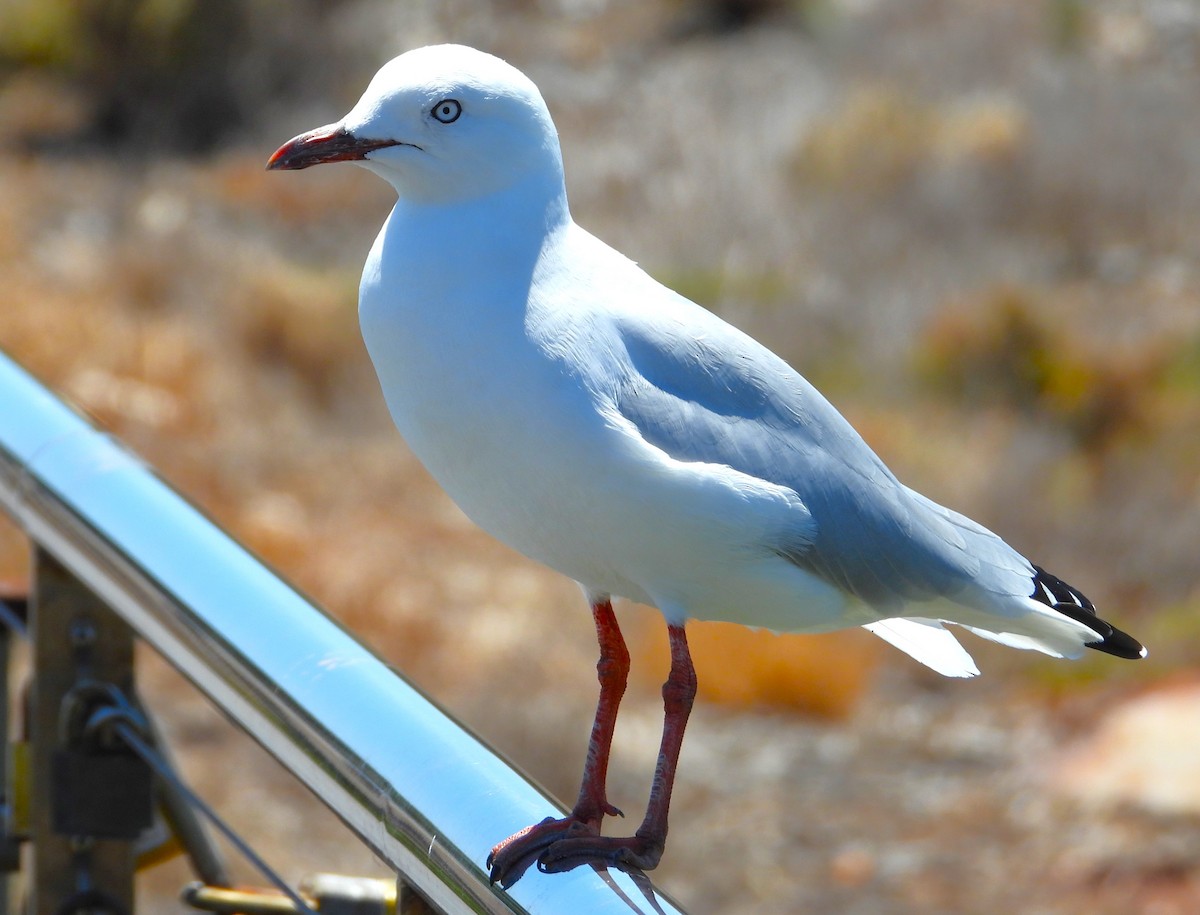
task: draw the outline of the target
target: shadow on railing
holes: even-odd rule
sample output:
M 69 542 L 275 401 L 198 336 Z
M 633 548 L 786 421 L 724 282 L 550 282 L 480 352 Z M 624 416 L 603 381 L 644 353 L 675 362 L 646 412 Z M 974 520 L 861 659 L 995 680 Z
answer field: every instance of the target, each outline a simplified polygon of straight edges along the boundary
M 20 878 L 32 912 L 129 911 L 132 907 L 132 841 L 141 829 L 154 775 L 120 735 L 136 731 L 137 709 L 109 696 L 133 697 L 132 641 L 136 636 L 152 646 L 309 788 L 418 895 L 440 912 L 618 913 L 678 911 L 643 878 L 586 868 L 552 876 L 532 870 L 507 893 L 489 885 L 483 865 L 492 842 L 559 810 L 549 798 L 157 478 L 140 460 L 93 427 L 0 352 L 0 506 L 29 535 L 35 557 L 29 613 L 34 669 L 24 752 L 13 755 L 28 778 L 8 778 L 23 787 L 5 797 L 7 833 L 0 845 L 0 868 L 9 859 L 15 833 L 33 846 L 32 864 Z

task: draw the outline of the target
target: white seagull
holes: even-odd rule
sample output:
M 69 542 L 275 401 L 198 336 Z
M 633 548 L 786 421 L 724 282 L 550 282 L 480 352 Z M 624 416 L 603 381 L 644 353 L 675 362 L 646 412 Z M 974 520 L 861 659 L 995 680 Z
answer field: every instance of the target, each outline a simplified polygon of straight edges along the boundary
M 697 683 L 684 634 L 688 619 L 721 620 L 786 632 L 821 632 L 860 625 L 942 674 L 963 678 L 979 672 L 945 622 L 1006 645 L 1074 659 L 1088 647 L 1129 659 L 1146 655 L 1140 643 L 1101 619 L 1085 595 L 1030 562 L 991 531 L 903 485 L 828 401 L 778 355 L 650 277 L 634 263 L 575 224 L 569 212 L 557 130 L 534 82 L 496 56 L 458 45 L 412 50 L 385 64 L 344 119 L 287 141 L 269 160 L 269 169 L 298 169 L 329 162 L 354 161 L 391 183 L 399 198 L 367 257 L 360 288 L 360 326 L 393 420 L 415 454 L 469 517 L 500 540 L 580 583 L 592 608 L 600 647 L 600 696 L 578 799 L 568 817 L 538 823 L 497 844 L 488 860 L 492 879 L 509 886 L 535 859 L 543 870 L 561 870 L 586 862 L 652 868 L 662 854 L 677 758 Z M 605 779 L 612 733 L 630 659 L 611 606 L 611 595 L 656 606 L 667 620 L 671 649 L 662 741 L 645 820 L 632 837 L 601 836 L 601 820 L 618 812 L 606 798 Z

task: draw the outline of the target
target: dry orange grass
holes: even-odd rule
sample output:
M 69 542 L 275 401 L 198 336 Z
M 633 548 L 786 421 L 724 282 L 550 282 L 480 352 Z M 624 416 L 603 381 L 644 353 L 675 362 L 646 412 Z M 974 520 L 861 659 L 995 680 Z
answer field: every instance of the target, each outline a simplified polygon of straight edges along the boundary
M 873 680 L 873 675 L 884 648 L 864 633 L 853 632 L 816 636 L 781 635 L 731 624 L 692 622 L 688 627 L 688 642 L 697 672 L 700 700 L 741 709 L 783 710 L 832 720 L 844 720 L 852 714 Z M 631 636 L 636 677 L 648 687 L 669 664 L 669 648 L 661 621 L 644 617 Z

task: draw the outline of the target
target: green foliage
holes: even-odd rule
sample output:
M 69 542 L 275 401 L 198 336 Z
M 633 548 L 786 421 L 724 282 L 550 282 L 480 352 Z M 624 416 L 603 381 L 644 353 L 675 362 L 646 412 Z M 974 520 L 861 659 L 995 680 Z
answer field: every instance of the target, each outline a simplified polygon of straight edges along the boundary
M 1119 440 L 1146 433 L 1172 359 L 1164 347 L 1151 344 L 1124 352 L 1101 349 L 1054 317 L 1053 302 L 1026 289 L 1003 287 L 986 292 L 983 302 L 956 303 L 935 318 L 927 328 L 916 358 L 918 375 L 934 390 L 968 405 L 1000 406 L 1059 425 L 1084 452 L 1099 452 Z
M 220 10 L 232 6 L 228 1 L 198 3 L 194 0 L 10 0 L 0 12 L 0 58 L 12 65 L 49 67 L 75 73 L 82 73 L 120 65 L 115 53 L 132 51 L 145 61 L 157 59 L 159 66 L 169 66 L 171 53 L 186 41 L 189 32 L 212 18 L 228 15 Z
M 1173 353 L 1166 367 L 1165 380 L 1172 389 L 1190 395 L 1200 394 L 1200 334 L 1181 341 L 1177 351 Z
M 1051 46 L 1061 51 L 1068 52 L 1077 51 L 1086 44 L 1088 25 L 1088 4 L 1082 0 L 1048 0 L 1046 11 L 1046 22 Z
M 10 0 L 0 8 L 0 69 L 36 71 L 68 85 L 82 100 L 88 114 L 73 136 L 25 137 L 32 144 L 117 146 L 135 151 L 165 148 L 185 152 L 206 152 L 215 148 L 288 93 L 312 88 L 337 66 L 337 54 L 327 47 L 318 50 L 301 47 L 306 42 L 318 42 L 324 33 L 323 21 L 337 9 L 338 2 L 295 2 L 283 16 L 269 0 Z
M 9 65 L 65 66 L 74 58 L 81 40 L 78 31 L 79 19 L 74 4 L 64 0 L 11 0 L 0 8 L 0 61 Z

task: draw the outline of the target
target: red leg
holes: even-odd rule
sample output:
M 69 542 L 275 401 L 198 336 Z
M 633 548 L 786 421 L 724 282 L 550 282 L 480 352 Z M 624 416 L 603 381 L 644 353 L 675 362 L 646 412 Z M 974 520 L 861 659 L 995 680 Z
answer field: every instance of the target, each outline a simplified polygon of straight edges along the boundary
M 625 691 L 630 663 L 629 654 L 610 602 L 607 598 L 592 605 L 600 651 L 597 667 L 600 692 L 579 794 L 572 812 L 562 819 L 548 818 L 517 833 L 495 846 L 489 856 L 490 879 L 508 886 L 549 846 L 567 836 L 598 836 L 604 814 L 623 815 L 606 799 L 606 778 L 611 746 L 619 705 Z
M 660 860 L 668 830 L 668 813 L 676 770 L 684 733 L 695 695 L 697 682 L 683 626 L 672 626 L 668 628 L 671 648 L 671 670 L 662 690 L 664 702 L 664 726 L 658 759 L 645 818 L 634 836 L 626 838 L 595 835 L 570 835 L 552 844 L 540 857 L 539 862 L 545 871 L 567 870 L 584 863 L 626 865 L 647 869 L 655 867 Z
M 606 779 L 612 741 L 620 702 L 625 692 L 630 666 L 630 657 L 610 601 L 606 599 L 592 607 L 600 650 L 597 671 L 601 689 L 592 731 L 590 737 L 580 791 L 572 814 L 599 828 L 604 814 L 624 816 L 622 812 L 608 803 L 606 796 Z

